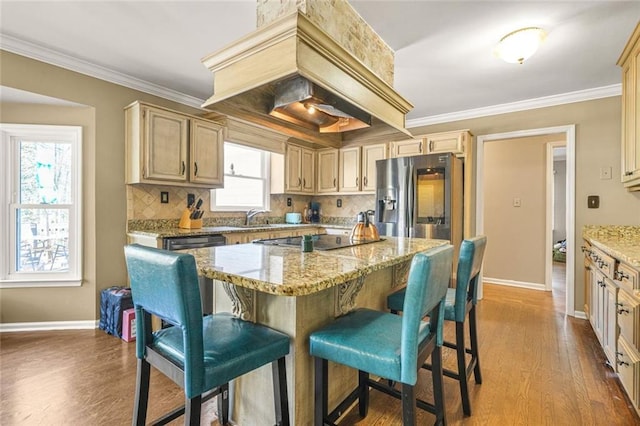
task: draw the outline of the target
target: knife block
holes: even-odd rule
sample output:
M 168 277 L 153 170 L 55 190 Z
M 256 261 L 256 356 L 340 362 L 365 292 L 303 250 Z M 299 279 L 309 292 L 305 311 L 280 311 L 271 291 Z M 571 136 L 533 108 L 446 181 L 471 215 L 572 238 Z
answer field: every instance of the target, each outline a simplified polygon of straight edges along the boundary
M 188 209 L 185 209 L 182 214 L 179 224 L 179 228 L 188 229 L 197 229 L 202 228 L 202 219 L 189 219 L 192 212 Z

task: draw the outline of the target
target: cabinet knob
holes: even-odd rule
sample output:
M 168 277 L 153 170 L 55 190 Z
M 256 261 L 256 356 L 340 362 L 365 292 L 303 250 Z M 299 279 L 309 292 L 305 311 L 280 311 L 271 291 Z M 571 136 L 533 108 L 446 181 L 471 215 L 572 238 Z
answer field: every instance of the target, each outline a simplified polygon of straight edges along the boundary
M 633 175 L 633 172 L 631 171 L 627 171 L 629 172 L 625 172 L 624 176 L 625 174 L 625 176 L 629 176 Z
M 429 151 L 433 151 L 433 140 L 430 140 L 429 143 Z
M 302 182 L 301 178 L 299 176 L 297 183 L 298 181 L 297 186 L 301 187 L 299 186 L 301 186 L 301 182 Z
M 619 315 L 623 314 L 628 314 L 630 313 L 629 309 L 620 309 L 617 311 Z
M 419 142 L 419 152 L 422 153 L 422 142 L 423 141 Z
M 184 175 L 186 170 L 186 165 L 184 161 L 182 161 L 182 169 L 181 174 Z
M 336 178 L 334 178 L 333 181 L 333 185 L 335 188 L 336 184 Z
M 366 186 L 367 186 L 367 182 L 368 182 L 366 175 L 364 178 L 363 176 L 363 185 Z
M 197 176 L 198 172 L 198 169 L 197 162 L 194 162 L 194 176 Z

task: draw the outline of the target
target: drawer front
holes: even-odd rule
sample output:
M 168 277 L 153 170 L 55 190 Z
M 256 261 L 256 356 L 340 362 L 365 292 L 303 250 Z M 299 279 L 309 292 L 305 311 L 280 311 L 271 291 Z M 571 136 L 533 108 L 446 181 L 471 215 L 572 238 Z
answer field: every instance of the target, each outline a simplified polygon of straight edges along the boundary
M 609 278 L 613 279 L 614 275 L 615 267 L 615 259 L 595 247 L 592 247 L 591 257 L 596 267 L 605 275 Z
M 618 263 L 613 278 L 616 283 L 617 284 L 631 294 L 635 291 L 640 290 L 640 273 L 639 271 L 624 264 Z
M 637 408 L 640 404 L 640 357 L 636 351 L 632 349 L 630 345 L 622 335 L 618 341 L 617 361 L 616 361 L 619 378 L 629 397 Z
M 626 340 L 638 350 L 640 346 L 640 302 L 631 297 L 623 291 L 618 291 L 618 301 L 616 305 L 618 318 L 618 322 L 620 329 L 620 334 L 624 336 Z

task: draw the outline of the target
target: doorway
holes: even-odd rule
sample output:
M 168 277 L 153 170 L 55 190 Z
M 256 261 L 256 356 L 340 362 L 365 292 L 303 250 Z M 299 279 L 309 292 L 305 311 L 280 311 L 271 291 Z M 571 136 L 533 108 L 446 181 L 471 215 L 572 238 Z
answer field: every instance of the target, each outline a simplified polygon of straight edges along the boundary
M 566 280 L 567 224 L 566 210 L 567 202 L 566 179 L 566 171 L 567 153 L 565 141 L 548 142 L 546 149 L 546 247 L 551 247 L 552 253 L 547 255 L 545 269 L 545 290 L 552 292 L 555 307 L 557 311 L 564 312 L 564 308 L 566 296 Z
M 496 134 L 480 135 L 476 138 L 477 168 L 476 181 L 476 235 L 485 233 L 484 216 L 485 205 L 484 194 L 484 151 L 486 143 L 508 139 L 557 134 L 563 134 L 566 145 L 566 180 L 565 184 L 566 194 L 566 249 L 565 314 L 572 316 L 576 315 L 574 304 L 575 288 L 574 280 L 575 270 L 575 125 L 554 127 L 516 131 Z M 550 259 L 552 255 L 552 235 L 550 231 L 545 234 L 548 243 L 544 249 L 545 253 L 545 259 Z M 551 262 L 545 262 L 549 267 L 544 266 L 545 270 L 545 283 L 542 287 L 546 290 L 547 282 L 551 285 L 552 275 Z M 482 278 L 479 287 L 479 296 L 482 297 Z M 548 216 L 546 222 L 550 230 L 551 221 Z M 546 216 L 550 215 L 548 208 Z M 549 185 L 549 178 L 546 183 Z

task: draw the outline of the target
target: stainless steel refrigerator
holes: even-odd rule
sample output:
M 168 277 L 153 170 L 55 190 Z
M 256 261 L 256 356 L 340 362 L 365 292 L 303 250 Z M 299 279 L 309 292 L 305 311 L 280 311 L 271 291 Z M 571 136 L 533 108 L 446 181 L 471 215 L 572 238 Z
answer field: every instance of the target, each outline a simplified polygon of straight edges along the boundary
M 463 219 L 463 162 L 452 154 L 446 153 L 387 159 L 376 161 L 377 179 L 376 202 L 376 225 L 381 235 L 445 239 L 451 241 L 457 250 L 462 239 Z

